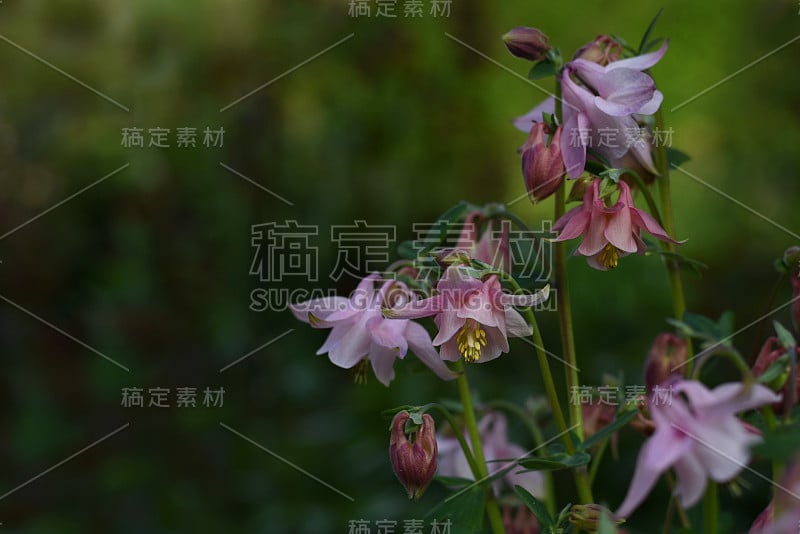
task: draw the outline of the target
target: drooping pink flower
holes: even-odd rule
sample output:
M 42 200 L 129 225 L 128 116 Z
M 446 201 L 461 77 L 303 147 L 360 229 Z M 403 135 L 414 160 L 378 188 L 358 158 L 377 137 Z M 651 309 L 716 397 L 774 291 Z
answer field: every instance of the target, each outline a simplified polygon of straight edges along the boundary
M 456 375 L 450 371 L 437 354 L 429 334 L 420 324 L 407 320 L 386 320 L 382 314 L 382 308 L 393 305 L 386 302 L 387 293 L 393 288 L 398 288 L 407 295 L 411 295 L 401 282 L 385 281 L 378 290 L 373 285 L 380 278 L 376 272 L 362 280 L 350 298 L 340 297 L 326 297 L 291 305 L 290 309 L 297 319 L 310 324 L 313 328 L 332 328 L 330 333 L 316 354 L 328 353 L 329 359 L 334 365 L 347 369 L 360 365 L 357 371 L 357 380 L 366 378 L 367 362 L 371 363 L 375 375 L 380 382 L 387 386 L 395 378 L 394 363 L 396 359 L 403 359 L 409 349 L 440 378 L 447 380 L 453 379 Z
M 507 432 L 507 419 L 502 413 L 490 412 L 481 419 L 478 425 L 485 458 L 490 475 L 508 469 L 502 479 L 513 493 L 516 485 L 521 486 L 538 498 L 544 497 L 544 479 L 541 472 L 526 472 L 520 467 L 513 467 L 517 461 L 527 457 L 528 453 L 519 445 L 509 442 Z M 455 437 L 438 435 L 437 439 L 439 452 L 439 475 L 475 480 L 459 442 Z M 502 489 L 501 479 L 493 484 L 493 489 L 498 497 Z M 468 438 L 467 443 L 471 445 Z M 504 462 L 499 460 L 509 460 Z
M 635 207 L 629 187 L 624 181 L 619 181 L 619 200 L 611 207 L 607 207 L 600 197 L 600 179 L 595 179 L 591 186 L 586 188 L 583 204 L 569 211 L 554 224 L 553 230 L 560 233 L 554 241 L 566 241 L 582 235 L 582 241 L 576 253 L 587 257 L 588 264 L 597 269 L 606 270 L 616 268 L 619 258 L 635 252 L 641 255 L 648 248 L 641 238 L 641 229 L 645 230 L 660 240 L 680 244 L 669 236 L 653 217 Z
M 468 362 L 487 362 L 509 351 L 508 337 L 525 337 L 532 334 L 531 328 L 513 306 L 530 307 L 548 300 L 549 286 L 533 294 L 512 295 L 504 292 L 496 275 L 491 275 L 483 281 L 474 277 L 463 266 L 453 265 L 448 267 L 437 285 L 438 294 L 423 300 L 413 301 L 402 307 L 384 310 L 384 316 L 391 318 L 417 318 L 435 315 L 434 319 L 439 331 L 432 344 L 440 347 L 440 356 L 443 360 L 456 361 L 462 358 Z
M 664 97 L 657 89 L 651 77 L 642 72 L 656 64 L 666 52 L 668 45 L 666 41 L 657 52 L 611 62 L 604 66 L 589 60 L 580 58 L 567 63 L 561 75 L 563 106 L 563 128 L 570 141 L 562 143 L 562 154 L 568 175 L 573 178 L 580 176 L 585 167 L 587 147 L 591 147 L 610 160 L 620 160 L 629 151 L 649 170 L 655 173 L 649 144 L 640 136 L 630 135 L 641 130 L 633 115 L 650 115 L 657 111 Z M 542 121 L 542 113 L 555 113 L 555 101 L 550 97 L 528 113 L 515 120 L 515 126 L 525 132 L 529 132 L 533 122 Z M 600 136 L 610 134 L 615 137 L 612 143 Z
M 781 397 L 760 384 L 725 383 L 711 391 L 698 381 L 676 380 L 672 385 L 671 402 L 651 402 L 650 409 L 656 429 L 640 451 L 634 476 L 626 498 L 615 515 L 619 517 L 628 517 L 647 496 L 661 474 L 671 467 L 675 469 L 678 479 L 676 492 L 684 509 L 694 505 L 704 493 L 708 477 L 717 482 L 727 482 L 736 476 L 750 460 L 750 448 L 761 441 L 760 437 L 749 431 L 734 414 L 777 401 Z

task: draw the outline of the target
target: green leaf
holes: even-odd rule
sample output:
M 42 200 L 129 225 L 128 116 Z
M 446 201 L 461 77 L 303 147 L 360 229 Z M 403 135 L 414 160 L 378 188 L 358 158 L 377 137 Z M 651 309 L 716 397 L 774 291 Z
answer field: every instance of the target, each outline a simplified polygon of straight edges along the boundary
M 436 476 L 434 480 L 450 488 L 462 488 L 474 483 L 475 480 L 458 477 L 440 476 Z
M 540 61 L 533 65 L 528 74 L 528 78 L 532 80 L 536 80 L 552 76 L 556 74 L 556 67 L 550 60 L 546 59 L 541 61 Z
M 486 489 L 478 485 L 470 489 L 456 493 L 443 501 L 426 514 L 426 518 L 435 519 L 439 522 L 450 520 L 453 527 L 453 532 L 462 532 L 470 534 L 482 532 Z
M 555 526 L 555 521 L 549 513 L 545 505 L 531 494 L 524 488 L 522 486 L 516 485 L 515 490 L 525 504 L 538 519 L 544 531 Z
M 783 325 L 776 321 L 774 321 L 774 327 L 777 335 L 780 342 L 783 347 L 790 351 L 796 347 L 796 341 L 793 336 Z
M 650 38 L 650 36 L 658 21 L 663 11 L 661 7 L 648 26 L 640 42 L 640 43 L 637 55 L 641 55 L 645 50 L 647 44 Z
M 600 522 L 599 523 L 598 534 L 617 534 L 618 530 L 614 522 L 611 518 L 607 510 L 603 510 L 601 514 Z
M 404 259 L 411 260 L 416 260 L 418 256 L 418 251 L 415 247 L 413 241 L 408 240 L 400 243 L 397 250 L 400 257 Z
M 670 165 L 680 166 L 684 163 L 688 162 L 691 158 L 689 155 L 679 150 L 675 149 L 671 147 L 666 147 L 667 154 L 667 158 Z
M 647 53 L 653 51 L 661 45 L 665 39 L 664 37 L 660 37 L 651 40 L 647 43 L 641 51 L 642 54 Z
M 615 420 L 587 439 L 580 445 L 581 450 L 587 450 L 599 443 L 607 437 L 625 426 L 636 416 L 637 410 L 635 409 L 627 409 L 629 410 L 624 410 L 617 414 Z
M 722 340 L 729 340 L 733 331 L 734 322 L 732 312 L 729 311 L 722 314 L 718 322 L 702 315 L 686 312 L 682 321 L 674 319 L 667 319 L 668 322 L 682 331 L 685 335 L 703 340 L 705 341 L 704 346 L 719 345 L 723 347 L 732 348 L 728 342 L 723 343 Z
M 789 354 L 787 352 L 770 364 L 770 366 L 765 370 L 763 374 L 756 378 L 757 382 L 768 385 L 786 373 L 786 369 L 789 362 Z M 782 378 L 781 383 L 775 385 L 781 388 L 784 382 L 785 384 L 786 377 Z
M 764 442 L 754 447 L 753 452 L 760 457 L 768 460 L 787 461 L 797 454 L 797 444 L 800 443 L 800 427 L 794 425 L 789 427 L 779 427 L 775 431 L 769 432 L 764 435 Z
M 528 458 L 518 461 L 519 466 L 526 468 L 526 471 L 533 471 L 556 470 L 579 467 L 588 464 L 592 456 L 583 450 L 572 455 L 563 452 L 554 454 L 546 457 L 538 457 Z

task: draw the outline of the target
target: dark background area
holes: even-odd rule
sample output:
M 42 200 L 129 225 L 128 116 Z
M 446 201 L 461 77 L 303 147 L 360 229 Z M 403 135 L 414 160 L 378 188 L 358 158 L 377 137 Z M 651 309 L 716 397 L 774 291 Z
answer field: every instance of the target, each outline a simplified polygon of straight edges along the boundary
M 389 390 L 372 378 L 364 387 L 315 352 L 326 336 L 281 311 L 250 311 L 250 292 L 264 284 L 251 274 L 251 225 L 290 220 L 319 227 L 319 283 L 290 279 L 284 287 L 353 289 L 353 281 L 327 277 L 337 261 L 329 227 L 361 221 L 397 227 L 397 240 L 413 238 L 412 223 L 431 221 L 462 198 L 475 203 L 515 200 L 524 192 L 516 150 L 525 139 L 509 122 L 544 98 L 539 91 L 446 36 L 447 32 L 525 77 L 529 64 L 508 55 L 499 37 L 517 24 L 541 27 L 566 56 L 599 33 L 615 33 L 636 44 L 660 5 L 629 1 L 453 2 L 450 16 L 417 18 L 386 18 L 349 17 L 347 2 L 48 0 L 0 3 L 0 234 L 10 231 L 125 164 L 130 166 L 0 240 L 0 356 L 1 360 L 0 493 L 7 492 L 127 423 L 131 425 L 32 483 L 0 498 L 0 522 L 6 532 L 346 532 L 349 519 L 420 519 L 446 492 L 435 485 L 419 504 L 408 503 L 389 466 L 386 408 L 456 397 L 455 385 L 439 381 L 410 360 L 396 364 L 397 378 Z M 794 232 L 800 231 L 798 46 L 792 44 L 673 113 L 670 109 L 800 34 L 800 16 L 796 2 L 697 1 L 668 1 L 655 34 L 671 37 L 669 53 L 653 70 L 675 146 L 693 156 L 685 169 Z M 714 317 L 731 308 L 740 328 L 791 297 L 786 283 L 770 296 L 777 277 L 771 262 L 797 239 L 679 172 L 673 172 L 676 226 L 684 254 L 709 265 L 703 276 L 686 275 L 689 309 Z M 624 372 L 627 382 L 638 383 L 651 338 L 666 328 L 671 305 L 666 275 L 658 257 L 630 257 L 611 273 L 592 271 L 581 257 L 570 260 L 581 383 L 600 384 L 603 374 Z M 543 392 L 532 348 L 517 339 L 510 354 L 476 370 L 470 378 L 483 399 L 507 398 L 518 403 Z M 596 490 L 616 508 L 627 489 L 641 437 L 628 428 L 622 433 L 624 458 L 605 460 Z M 733 531 L 744 531 L 769 499 L 767 483 L 745 474 L 746 491 L 735 500 L 722 490 Z M 123 387 L 172 387 L 171 408 L 121 407 Z M 223 407 L 176 408 L 173 395 L 177 387 L 225 388 Z M 122 128 L 170 128 L 170 148 L 122 147 Z M 663 483 L 629 525 L 643 533 L 662 523 L 667 491 Z M 353 497 L 353 503 L 221 426 L 221 422 Z M 224 111 L 227 105 L 353 32 L 353 38 Z M 130 109 L 125 111 L 17 49 L 9 39 Z M 524 199 L 512 208 L 533 225 L 552 214 L 550 201 L 534 208 Z M 548 349 L 560 354 L 555 313 L 540 317 Z M 198 128 L 197 148 L 176 148 L 175 133 L 181 126 Z M 767 333 L 752 327 L 735 340 L 748 356 Z M 129 373 L 14 306 L 12 302 L 128 368 Z M 205 127 L 226 129 L 222 148 L 201 144 Z M 290 201 L 290 206 L 220 166 L 220 161 Z M 293 328 L 292 332 L 220 374 L 220 369 Z M 556 475 L 563 506 L 571 489 L 568 473 Z M 513 439 L 528 446 L 521 424 L 512 423 Z M 788 309 L 774 316 L 788 325 Z

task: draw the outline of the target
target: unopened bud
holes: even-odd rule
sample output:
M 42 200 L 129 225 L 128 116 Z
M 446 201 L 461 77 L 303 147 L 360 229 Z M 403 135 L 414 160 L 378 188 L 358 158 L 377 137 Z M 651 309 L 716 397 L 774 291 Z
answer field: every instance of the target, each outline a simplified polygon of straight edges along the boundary
M 575 54 L 574 59 L 582 59 L 600 64 L 604 66 L 621 58 L 622 54 L 622 45 L 611 36 L 603 35 L 599 35 L 591 42 L 580 48 Z
M 649 352 L 645 368 L 645 382 L 648 393 L 656 386 L 662 384 L 674 375 L 680 375 L 684 372 L 682 366 L 688 361 L 687 341 L 670 333 L 662 333 L 657 336 Z
M 578 530 L 585 530 L 590 533 L 597 532 L 599 528 L 601 518 L 604 512 L 616 525 L 623 524 L 624 520 L 615 518 L 612 513 L 600 505 L 594 504 L 588 504 L 586 505 L 574 505 L 571 509 L 569 519 L 571 524 L 575 525 Z
M 406 435 L 406 424 L 410 418 L 409 412 L 401 411 L 394 417 L 391 427 L 390 450 L 390 458 L 393 469 L 397 477 L 406 490 L 410 499 L 418 500 L 422 495 L 434 477 L 437 467 L 437 455 L 438 451 L 435 433 L 435 426 L 434 419 L 428 414 L 422 414 L 422 423 L 410 435 Z
M 790 365 L 787 359 L 785 365 L 778 361 L 787 353 L 787 349 L 783 347 L 777 337 L 771 336 L 765 342 L 760 351 L 752 368 L 753 374 L 756 378 L 762 377 L 774 365 L 782 365 L 782 368 L 778 374 L 770 373 L 773 377 L 762 379 L 762 382 L 766 382 L 767 387 L 777 392 L 781 392 L 784 400 L 772 405 L 773 410 L 779 414 L 783 414 L 785 410 L 789 392 Z M 800 398 L 800 372 L 795 381 L 794 403 L 796 404 Z
M 562 184 L 566 170 L 561 151 L 560 145 L 562 129 L 560 125 L 556 130 L 548 147 L 546 143 L 548 128 L 544 123 L 535 123 L 531 130 L 528 138 L 522 148 L 522 170 L 526 188 L 532 202 L 540 201 L 552 195 Z
M 503 40 L 510 53 L 514 56 L 532 61 L 539 61 L 545 58 L 550 47 L 548 43 L 548 37 L 542 32 L 536 28 L 524 27 L 516 27 L 503 36 Z

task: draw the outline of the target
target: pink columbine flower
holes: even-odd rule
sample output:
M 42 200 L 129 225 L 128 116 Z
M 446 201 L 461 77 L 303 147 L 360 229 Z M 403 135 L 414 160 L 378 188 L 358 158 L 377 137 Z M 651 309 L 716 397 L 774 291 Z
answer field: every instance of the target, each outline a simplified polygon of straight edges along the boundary
M 781 397 L 760 384 L 725 383 L 711 391 L 698 381 L 676 380 L 672 385 L 671 402 L 651 400 L 650 410 L 656 429 L 640 451 L 634 476 L 627 496 L 615 516 L 628 517 L 647 496 L 661 474 L 671 467 L 675 469 L 678 479 L 676 492 L 684 509 L 694 505 L 704 493 L 708 477 L 717 482 L 727 482 L 736 476 L 750 460 L 750 448 L 761 441 L 760 437 L 748 430 L 734 414 L 777 401 Z
M 675 243 L 682 243 L 672 239 L 653 217 L 635 207 L 629 187 L 623 180 L 619 182 L 619 198 L 613 207 L 607 208 L 600 196 L 600 179 L 595 179 L 591 186 L 586 188 L 583 204 L 569 211 L 554 224 L 553 230 L 560 233 L 554 241 L 566 241 L 582 235 L 582 242 L 576 254 L 586 256 L 589 264 L 596 269 L 605 270 L 616 268 L 619 258 L 635 252 L 641 255 L 648 248 L 641 238 L 641 230 L 644 229 L 658 239 Z
M 376 272 L 362 280 L 350 298 L 340 297 L 328 297 L 315 299 L 290 306 L 292 313 L 300 320 L 310 324 L 313 328 L 332 328 L 331 332 L 316 354 L 328 353 L 329 359 L 334 365 L 347 369 L 358 366 L 356 378 L 360 381 L 366 379 L 367 365 L 369 361 L 378 380 L 386 386 L 395 378 L 394 361 L 399 358 L 403 359 L 409 349 L 440 378 L 447 380 L 453 379 L 456 375 L 452 373 L 439 357 L 426 330 L 420 324 L 407 320 L 386 320 L 382 314 L 382 308 L 393 304 L 385 302 L 390 289 L 401 289 L 399 293 L 406 296 L 410 295 L 404 284 L 388 280 L 376 290 L 373 283 L 380 278 Z
M 666 41 L 657 52 L 611 62 L 604 66 L 586 59 L 575 59 L 566 65 L 560 77 L 563 90 L 563 128 L 569 142 L 562 143 L 561 150 L 568 175 L 573 178 L 580 176 L 585 167 L 587 147 L 592 147 L 611 161 L 619 160 L 629 151 L 650 171 L 656 173 L 647 141 L 630 133 L 641 131 L 633 115 L 650 115 L 657 111 L 663 99 L 663 95 L 655 89 L 653 78 L 642 72 L 656 64 L 666 52 L 668 45 Z M 541 122 L 543 113 L 554 114 L 556 102 L 551 97 L 514 121 L 516 127 L 526 133 L 530 131 L 533 122 Z M 615 137 L 614 142 L 601 141 L 601 132 L 611 132 Z
M 487 362 L 509 351 L 508 337 L 525 337 L 532 334 L 531 327 L 512 306 L 529 307 L 546 301 L 549 295 L 549 286 L 533 294 L 512 295 L 504 292 L 496 275 L 491 275 L 483 281 L 472 276 L 461 265 L 449 266 L 437 285 L 438 293 L 430 298 L 411 302 L 405 306 L 384 310 L 384 316 L 391 318 L 417 318 L 435 315 L 434 319 L 439 331 L 432 344 L 440 347 L 440 356 L 443 360 L 456 361 L 462 358 L 468 362 Z
M 490 412 L 481 419 L 478 425 L 485 458 L 490 475 L 502 470 L 509 469 L 502 478 L 513 493 L 515 485 L 521 486 L 538 498 L 544 497 L 544 479 L 542 473 L 531 471 L 526 473 L 522 467 L 514 467 L 515 462 L 529 455 L 521 446 L 508 441 L 506 417 L 502 413 Z M 439 454 L 438 475 L 475 480 L 459 442 L 455 437 L 438 435 L 437 439 Z M 499 479 L 493 486 L 495 494 L 499 496 L 502 486 Z M 509 460 L 504 462 L 499 460 Z

